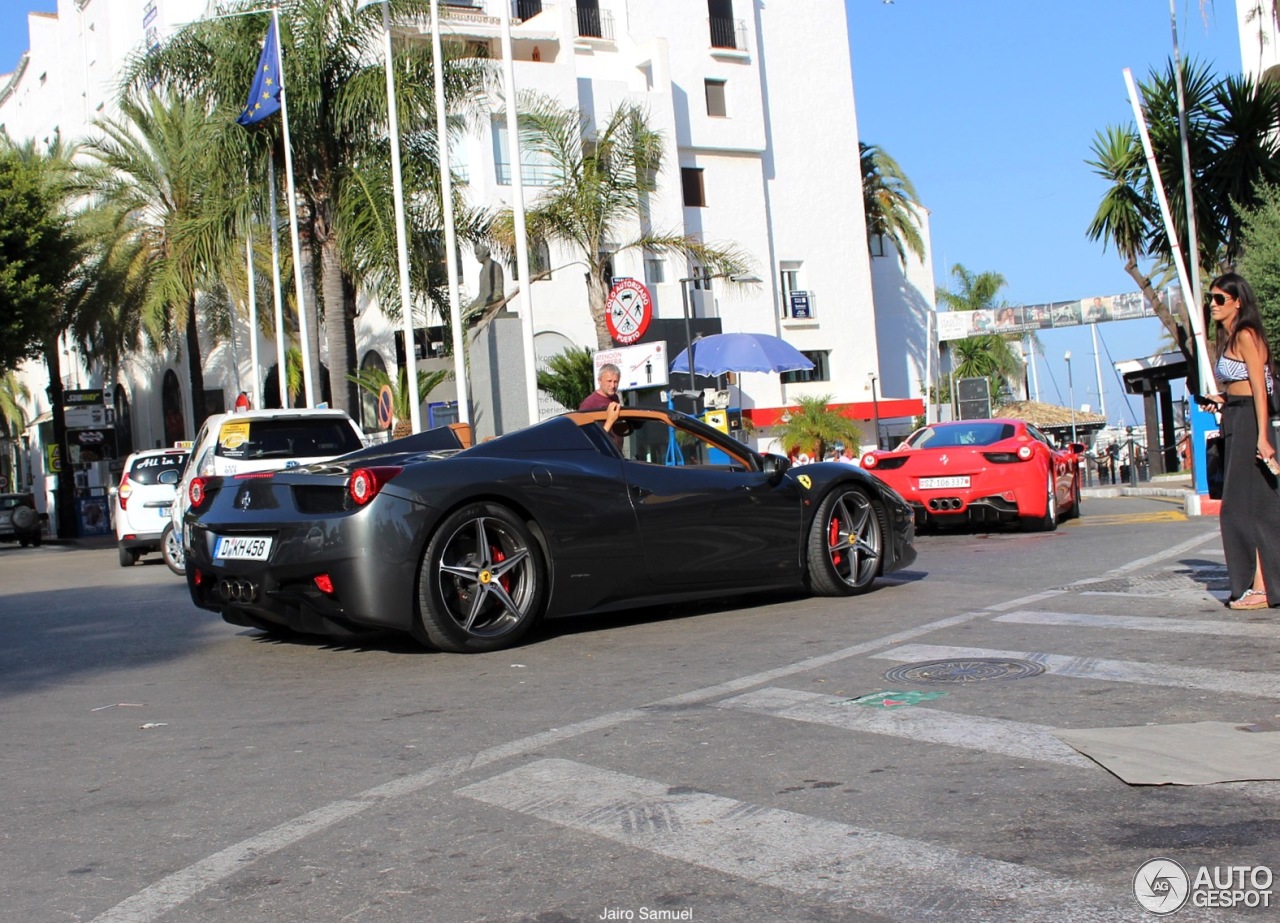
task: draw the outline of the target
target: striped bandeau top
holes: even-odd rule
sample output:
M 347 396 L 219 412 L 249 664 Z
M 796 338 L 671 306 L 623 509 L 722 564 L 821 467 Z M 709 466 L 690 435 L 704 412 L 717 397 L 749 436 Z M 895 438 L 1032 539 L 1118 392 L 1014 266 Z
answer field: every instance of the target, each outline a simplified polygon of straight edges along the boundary
M 1220 382 L 1224 385 L 1236 382 L 1248 381 L 1247 368 L 1244 361 L 1223 355 L 1219 358 L 1216 371 Z M 1274 389 L 1273 376 L 1269 361 L 1264 367 L 1266 388 L 1268 394 L 1272 394 Z

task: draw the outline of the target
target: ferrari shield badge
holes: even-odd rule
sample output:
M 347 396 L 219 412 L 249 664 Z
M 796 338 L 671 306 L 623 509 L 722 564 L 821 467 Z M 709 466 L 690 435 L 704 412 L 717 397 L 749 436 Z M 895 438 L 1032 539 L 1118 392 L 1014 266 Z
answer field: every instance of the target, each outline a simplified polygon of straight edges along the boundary
M 812 487 L 812 479 L 807 475 L 803 474 L 797 476 L 797 481 L 806 491 Z

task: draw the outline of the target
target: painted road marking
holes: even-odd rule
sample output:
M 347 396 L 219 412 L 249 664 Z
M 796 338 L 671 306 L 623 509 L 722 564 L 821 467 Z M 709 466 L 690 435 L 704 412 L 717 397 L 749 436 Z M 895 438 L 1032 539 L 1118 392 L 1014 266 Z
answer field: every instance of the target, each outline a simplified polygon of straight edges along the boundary
M 877 831 L 701 792 L 675 789 L 670 783 L 644 779 L 565 760 L 543 759 L 458 790 L 458 795 L 669 858 L 812 899 L 839 903 L 890 919 L 913 920 L 1071 921 L 1143 920 L 1144 913 L 1127 893 L 1117 900 L 1099 886 L 1053 875 L 1027 866 L 978 857 L 948 848 Z
M 1072 678 L 1093 679 L 1156 686 L 1193 689 L 1272 698 L 1280 698 L 1280 678 L 1264 673 L 1175 666 L 1140 662 L 1111 660 L 1033 652 L 1019 652 L 935 645 L 909 644 L 870 656 L 905 663 L 972 658 L 995 658 L 1028 660 L 1045 665 L 1047 673 Z
M 716 703 L 720 707 L 862 732 L 939 744 L 1024 759 L 1088 768 L 1097 766 L 1053 735 L 1055 729 L 1040 725 L 949 712 L 931 707 L 874 708 L 851 705 L 844 699 L 808 692 L 770 687 Z
M 1077 528 L 1084 526 L 1113 526 L 1188 521 L 1188 517 L 1181 511 L 1171 510 L 1145 513 L 1125 514 L 1085 515 L 1078 519 L 1068 521 L 1064 525 Z
M 1244 623 L 1222 620 L 1182 619 L 1052 612 L 1017 611 L 996 617 L 993 621 L 1055 626 L 1088 627 L 1156 632 L 1199 634 L 1221 637 L 1242 637 L 1266 640 L 1280 640 L 1280 625 L 1270 624 Z

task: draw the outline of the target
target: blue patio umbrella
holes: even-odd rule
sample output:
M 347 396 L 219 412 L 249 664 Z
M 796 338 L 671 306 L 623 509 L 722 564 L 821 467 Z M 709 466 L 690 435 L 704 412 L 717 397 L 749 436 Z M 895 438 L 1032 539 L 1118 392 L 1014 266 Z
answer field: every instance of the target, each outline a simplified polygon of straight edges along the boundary
M 778 373 L 796 370 L 808 370 L 814 368 L 814 364 L 788 342 L 776 336 L 756 333 L 724 333 L 696 339 L 692 345 L 695 372 L 700 375 L 715 377 L 731 372 L 757 372 Z M 671 372 L 688 374 L 688 349 L 678 355 L 671 365 Z

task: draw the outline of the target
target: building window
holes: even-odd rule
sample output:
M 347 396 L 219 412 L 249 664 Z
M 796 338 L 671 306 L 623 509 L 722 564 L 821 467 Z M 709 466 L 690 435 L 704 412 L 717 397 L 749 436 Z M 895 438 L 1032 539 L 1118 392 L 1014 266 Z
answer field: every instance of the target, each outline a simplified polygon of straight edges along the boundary
M 812 382 L 825 382 L 830 380 L 829 363 L 829 350 L 820 350 L 816 351 L 802 351 L 802 354 L 814 364 L 814 368 L 810 370 L 799 370 L 782 373 L 781 378 L 782 383 L 786 384 Z
M 683 192 L 683 204 L 687 207 L 705 207 L 706 203 L 703 180 L 703 168 L 681 167 L 681 173 Z
M 535 281 L 551 278 L 551 266 L 549 246 L 546 240 L 530 239 L 528 243 L 528 255 L 531 277 Z M 510 270 L 513 281 L 519 281 L 519 270 L 518 261 L 513 261 Z
M 708 8 L 711 44 L 712 48 L 731 49 L 738 49 L 736 22 L 733 17 L 733 9 L 732 0 L 708 0 Z
M 884 235 L 878 234 L 872 234 L 869 239 L 870 253 L 871 257 L 883 257 L 887 255 L 885 239 Z
M 520 154 L 522 163 L 521 168 L 522 183 L 527 186 L 550 186 L 555 180 L 556 174 L 549 155 L 533 150 L 526 146 L 522 146 Z M 505 117 L 492 119 L 492 135 L 496 180 L 499 185 L 511 185 L 512 173 L 509 142 Z
M 779 262 L 779 286 L 781 301 L 781 316 L 785 318 L 791 316 L 791 293 L 803 289 L 801 278 L 802 261 L 795 261 L 785 260 Z
M 647 285 L 665 284 L 665 264 L 663 259 L 656 254 L 646 251 L 644 261 L 645 281 Z
M 705 79 L 705 90 L 707 115 L 711 117 L 727 117 L 726 96 L 726 81 L 715 79 Z

